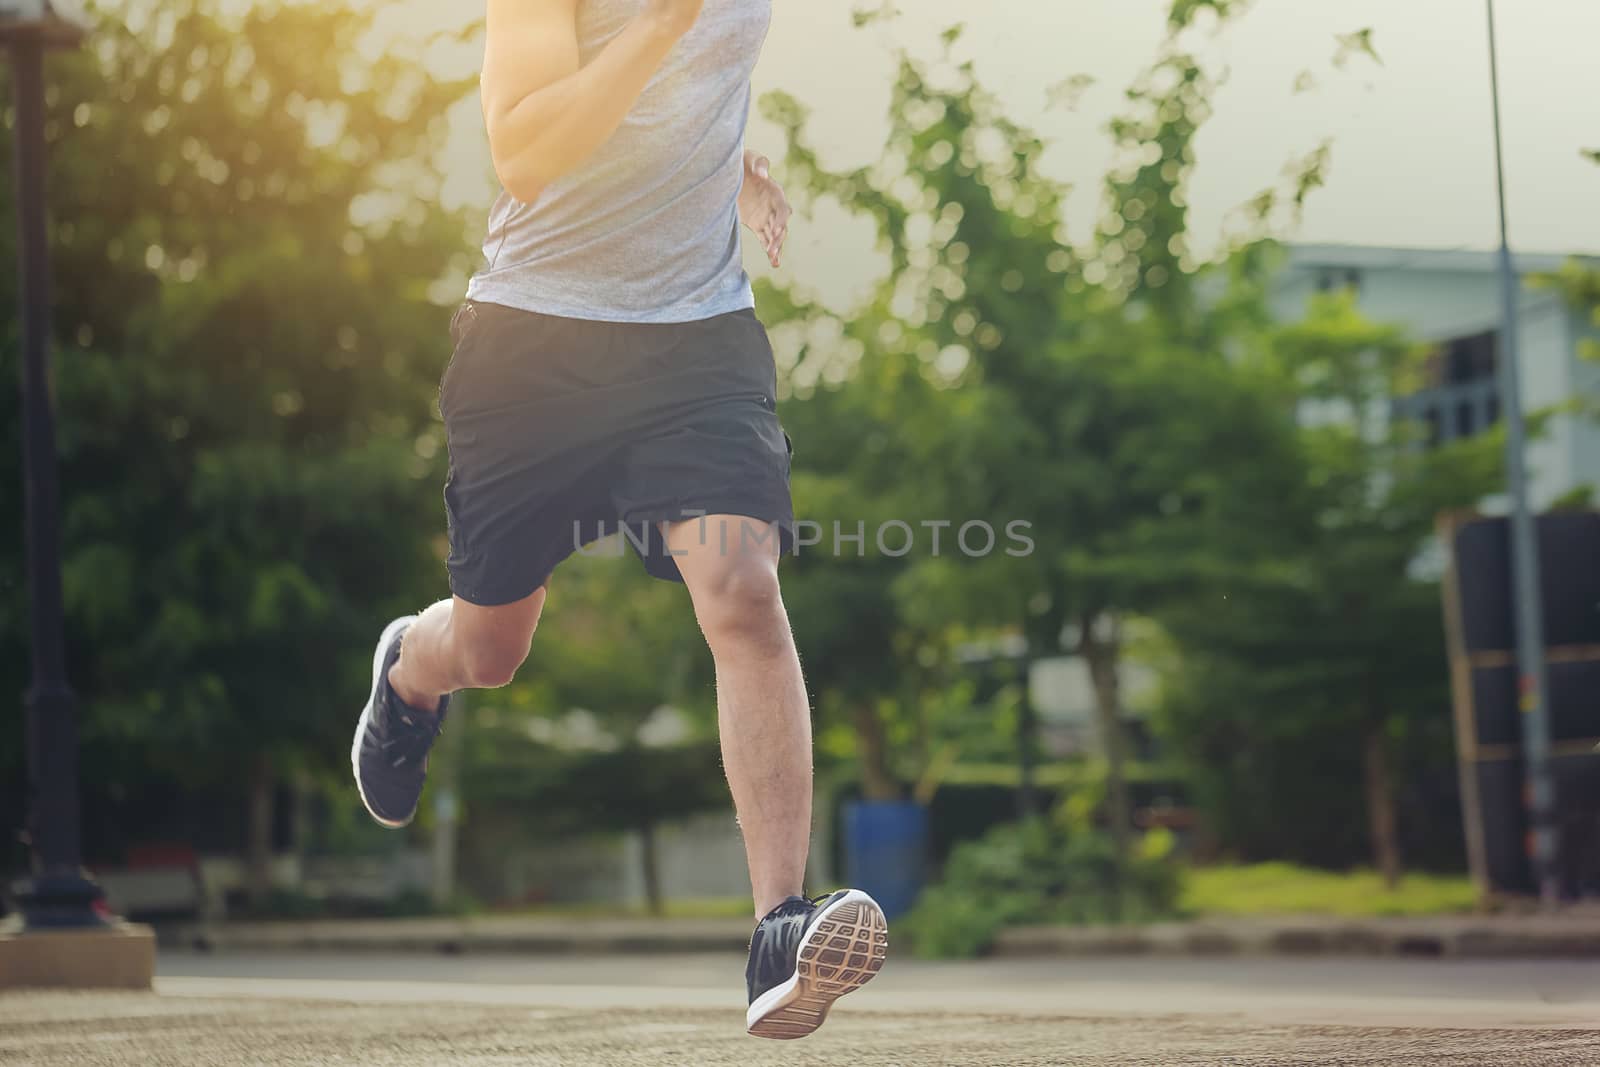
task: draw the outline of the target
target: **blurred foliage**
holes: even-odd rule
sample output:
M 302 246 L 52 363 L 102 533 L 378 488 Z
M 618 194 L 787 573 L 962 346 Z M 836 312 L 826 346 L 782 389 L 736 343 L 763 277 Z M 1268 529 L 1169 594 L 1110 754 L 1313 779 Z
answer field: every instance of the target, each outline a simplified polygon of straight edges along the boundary
M 1398 789 L 1417 774 L 1448 765 L 1448 690 L 1437 582 L 1417 573 L 1441 512 L 1470 507 L 1502 484 L 1504 437 L 1499 430 L 1439 447 L 1426 447 L 1415 425 L 1390 419 L 1388 397 L 1406 391 L 1425 353 L 1395 330 L 1364 321 L 1348 293 L 1315 298 L 1304 321 L 1270 329 L 1246 358 L 1297 429 L 1293 484 L 1240 503 L 1258 517 L 1239 531 L 1256 564 L 1158 612 L 1177 651 L 1166 671 L 1159 729 L 1185 764 L 1199 804 L 1222 844 L 1246 856 L 1349 862 L 1362 834 L 1348 813 L 1366 806 L 1373 863 L 1396 875 L 1400 859 L 1394 807 Z
M 1041 172 L 1042 141 L 1007 118 L 964 63 L 901 58 L 883 159 L 850 172 L 825 169 L 807 138 L 806 113 L 796 100 L 775 93 L 762 101 L 767 115 L 787 132 L 784 180 L 805 203 L 833 202 L 872 221 L 892 269 L 865 302 L 840 314 L 794 289 L 763 293 L 767 313 L 790 330 L 792 401 L 785 413 L 798 446 L 797 494 L 808 507 L 908 522 L 985 520 L 998 529 L 1024 518 L 1033 550 L 971 556 L 951 549 L 904 558 L 802 558 L 800 589 L 830 587 L 868 608 L 848 618 L 825 613 L 829 625 L 911 628 L 912 642 L 869 631 L 858 645 L 876 670 L 825 660 L 808 664 L 824 710 L 848 703 L 867 782 L 906 774 L 890 743 L 898 735 L 915 739 L 918 767 L 937 749 L 920 714 L 929 702 L 903 699 L 908 673 L 961 678 L 960 646 L 1007 633 L 1023 636 L 1029 656 L 1082 655 L 1090 669 L 1109 770 L 1105 822 L 1125 854 L 1132 848 L 1119 681 L 1125 619 L 1187 613 L 1223 587 L 1275 574 L 1270 526 L 1305 521 L 1293 508 L 1313 505 L 1306 486 L 1316 445 L 1297 422 L 1299 393 L 1284 397 L 1284 384 L 1314 392 L 1332 385 L 1293 379 L 1266 355 L 1297 340 L 1276 332 L 1266 303 L 1269 279 L 1280 264 L 1271 237 L 1292 224 L 1327 166 L 1327 145 L 1290 164 L 1283 178 L 1244 206 L 1222 252 L 1209 261 L 1194 252 L 1187 207 L 1198 133 L 1210 116 L 1217 79 L 1184 44 L 1201 11 L 1220 28 L 1243 4 L 1174 4 L 1170 35 L 1109 128 L 1117 150 L 1094 233 L 1075 241 L 1061 218 L 1066 190 Z M 1001 688 L 969 731 L 934 737 L 981 758 L 995 758 L 996 729 L 1031 747 L 1029 714 L 1017 688 Z
M 821 543 L 786 564 L 786 596 L 817 708 L 821 766 L 859 777 L 868 798 L 928 797 L 941 782 L 1036 746 L 1020 684 L 981 689 L 970 653 L 1020 639 L 1032 656 L 1081 655 L 1089 662 L 1110 765 L 1039 776 L 1081 786 L 1058 812 L 959 847 L 913 923 L 929 952 L 976 952 L 1002 922 L 1168 915 L 1176 892 L 1165 836 L 1134 836 L 1127 790 L 1144 771 L 1121 766 L 1119 673 L 1129 620 L 1154 621 L 1166 684 L 1156 721 L 1171 764 L 1190 786 L 1217 847 L 1235 855 L 1346 864 L 1365 849 L 1393 867 L 1408 784 L 1448 766 L 1448 724 L 1436 586 L 1422 567 L 1436 512 L 1469 504 L 1498 484 L 1498 436 L 1432 450 L 1387 414 L 1387 398 L 1414 385 L 1420 352 L 1395 330 L 1366 321 L 1342 293 L 1318 299 L 1301 322 L 1275 323 L 1267 301 L 1283 235 L 1323 179 L 1331 146 L 1319 144 L 1237 212 L 1216 255 L 1201 256 L 1186 207 L 1219 75 L 1189 45 L 1247 10 L 1244 0 L 1173 0 L 1166 37 L 1109 128 L 1116 150 L 1091 232 L 1067 232 L 1064 188 L 1042 171 L 1043 141 L 1011 120 L 954 54 L 961 29 L 945 33 L 942 58 L 899 57 L 883 157 L 853 171 L 823 165 L 799 102 L 776 93 L 762 103 L 787 140 L 781 177 L 800 207 L 837 206 L 870 222 L 891 269 L 856 308 L 827 309 L 801 287 L 759 286 L 783 366 L 798 516 L 822 521 Z M 444 114 L 473 84 L 433 81 L 403 48 L 364 59 L 370 13 L 300 3 L 102 2 L 92 45 L 49 63 L 58 377 L 71 673 L 84 698 L 85 775 L 112 784 L 149 776 L 238 788 L 295 770 L 338 775 L 376 621 L 418 606 L 438 590 L 444 438 L 433 407 L 451 303 L 471 263 L 469 221 L 438 203 Z M 714 679 L 684 591 L 647 580 L 632 561 L 592 557 L 564 565 L 522 681 L 474 699 L 459 769 L 467 832 L 501 818 L 534 835 L 651 829 L 662 820 L 727 804 L 716 762 Z M 0 524 L 0 692 L 26 685 L 21 527 Z M 17 394 L 0 389 L 0 499 L 20 500 Z M 1577 302 L 1600 309 L 1595 273 L 1575 264 L 1559 281 Z M 1337 41 L 1334 67 L 1378 55 L 1370 30 Z M 0 732 L 0 782 L 20 781 L 20 730 Z M 0 302 L 16 292 L 10 227 L 0 227 Z M 958 534 L 968 520 L 996 531 L 990 551 L 968 552 Z M 0 336 L 0 375 L 16 375 L 15 329 Z M 0 146 L 0 208 L 11 211 L 9 144 Z
M 1030 520 L 1031 554 L 892 558 L 811 560 L 803 584 L 829 582 L 873 607 L 843 624 L 917 621 L 917 637 L 883 673 L 810 665 L 819 693 L 849 692 L 867 781 L 926 764 L 932 750 L 919 704 L 902 699 L 908 660 L 961 677 L 947 650 L 1006 631 L 1024 636 L 1030 655 L 1079 654 L 1089 663 L 1111 762 L 1104 822 L 1131 848 L 1120 740 L 1123 621 L 1151 617 L 1172 639 L 1160 730 L 1222 849 L 1347 863 L 1363 842 L 1392 875 L 1401 861 L 1397 809 L 1415 807 L 1409 785 L 1448 766 L 1449 724 L 1436 584 L 1419 568 L 1438 512 L 1471 505 L 1498 486 L 1502 443 L 1497 434 L 1441 449 L 1426 448 L 1414 426 L 1390 421 L 1388 399 L 1417 387 L 1422 352 L 1394 329 L 1365 321 L 1342 294 L 1313 302 L 1303 323 L 1276 324 L 1268 305 L 1270 281 L 1283 263 L 1273 239 L 1294 224 L 1331 158 L 1325 142 L 1238 211 L 1218 257 L 1197 256 L 1186 210 L 1200 133 L 1218 81 L 1184 44 L 1199 17 L 1222 28 L 1244 5 L 1174 3 L 1170 35 L 1110 128 L 1119 156 L 1105 182 L 1104 212 L 1090 239 L 1073 241 L 1059 214 L 1066 191 L 1039 172 L 1042 142 L 1007 119 L 963 63 L 901 58 L 883 159 L 851 172 L 831 172 L 819 163 L 798 101 L 773 94 L 762 105 L 788 136 L 784 179 L 806 202 L 834 202 L 873 221 L 892 270 L 865 302 L 841 315 L 793 289 L 762 294 L 770 315 L 792 324 L 791 421 L 804 499 L 868 518 Z M 1015 691 L 1004 689 L 987 705 L 982 739 L 954 728 L 945 740 L 993 759 L 995 735 L 1028 729 Z M 1370 29 L 1341 37 L 1333 66 L 1378 56 Z M 880 633 L 863 644 L 880 669 L 896 646 Z M 917 757 L 906 762 L 893 739 L 910 738 Z M 1430 862 L 1458 857 L 1449 845 L 1427 852 Z
M 230 917 L 242 920 L 305 920 L 322 919 L 413 918 L 472 915 L 482 912 L 483 905 L 468 894 L 460 894 L 444 904 L 436 903 L 428 893 L 418 888 L 407 889 L 386 900 L 316 896 L 299 890 L 275 887 L 257 904 L 242 902 L 230 908 Z
M 49 59 L 48 130 L 54 265 L 54 342 L 70 673 L 82 699 L 83 775 L 101 785 L 153 775 L 191 783 L 270 781 L 290 768 L 333 769 L 347 750 L 353 696 L 368 686 L 366 656 L 378 619 L 417 606 L 442 578 L 437 542 L 444 447 L 433 403 L 450 309 L 431 297 L 438 279 L 468 268 L 468 220 L 438 204 L 444 112 L 473 85 L 433 80 L 401 49 L 367 60 L 359 49 L 373 16 L 339 5 L 260 3 L 239 12 L 205 0 L 127 0 L 94 6 L 95 31 L 84 49 Z M 26 631 L 20 522 L 0 523 L 0 693 L 23 690 Z M 0 377 L 13 382 L 18 370 L 13 235 L 0 226 Z M 17 390 L 0 391 L 0 499 L 20 500 Z M 19 730 L 0 733 L 0 779 L 19 778 Z M 10 138 L 0 162 L 0 216 L 12 217 Z
M 715 699 L 703 642 L 684 589 L 645 578 L 633 557 L 614 539 L 568 561 L 550 584 L 551 593 L 528 664 L 516 684 L 502 691 L 474 695 L 471 708 L 474 726 L 462 764 L 467 803 L 510 803 L 553 775 L 568 777 L 576 772 L 564 762 L 617 758 L 617 753 L 652 748 L 692 747 L 715 741 Z M 653 809 L 647 801 L 637 816 L 632 811 L 639 806 L 622 797 L 603 811 L 579 808 L 577 813 L 609 828 L 630 828 Z M 573 815 L 547 810 L 535 819 L 560 821 Z
M 1150 832 L 1138 839 L 1128 859 L 1119 858 L 1115 840 L 1092 822 L 1092 812 L 1104 802 L 1090 790 L 1070 793 L 1051 815 L 995 828 L 976 841 L 959 844 L 951 854 L 939 884 L 923 892 L 913 913 L 896 929 L 909 940 L 917 954 L 926 958 L 969 957 L 983 953 L 1005 926 L 1042 923 L 1099 924 L 1114 922 L 1147 922 L 1176 915 L 1183 871 L 1173 856 L 1174 839 L 1165 831 Z
M 1587 325 L 1592 334 L 1581 342 L 1583 354 L 1591 360 L 1600 361 L 1600 262 L 1589 258 L 1573 258 L 1558 271 L 1539 279 L 1540 284 L 1555 289 L 1563 294 L 1579 312 L 1588 318 Z M 1597 398 L 1588 396 L 1579 398 L 1590 403 L 1592 413 L 1600 418 L 1600 406 L 1594 406 Z
M 475 694 L 468 709 L 471 725 L 460 767 L 461 792 L 468 814 L 464 826 L 469 851 L 483 846 L 498 830 L 496 813 L 511 812 L 520 835 L 549 838 L 634 831 L 649 844 L 658 827 L 673 819 L 730 806 L 717 743 L 715 688 L 707 652 L 684 588 L 648 578 L 620 539 L 612 538 L 567 561 L 551 584 L 552 594 L 521 681 L 504 691 Z M 644 885 L 655 890 L 660 883 L 656 858 L 647 846 L 642 855 Z

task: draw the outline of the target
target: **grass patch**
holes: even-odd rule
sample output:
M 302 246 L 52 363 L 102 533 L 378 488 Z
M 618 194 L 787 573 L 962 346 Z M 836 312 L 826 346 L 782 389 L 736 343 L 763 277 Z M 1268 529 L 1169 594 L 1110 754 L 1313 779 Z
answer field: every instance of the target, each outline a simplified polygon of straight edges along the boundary
M 1192 915 L 1231 916 L 1287 915 L 1380 916 L 1418 916 L 1472 912 L 1478 900 L 1468 877 L 1408 873 L 1394 890 L 1386 887 L 1377 871 L 1333 872 L 1304 868 L 1284 863 L 1266 863 L 1246 866 L 1195 868 L 1185 873 L 1181 902 L 1182 911 Z

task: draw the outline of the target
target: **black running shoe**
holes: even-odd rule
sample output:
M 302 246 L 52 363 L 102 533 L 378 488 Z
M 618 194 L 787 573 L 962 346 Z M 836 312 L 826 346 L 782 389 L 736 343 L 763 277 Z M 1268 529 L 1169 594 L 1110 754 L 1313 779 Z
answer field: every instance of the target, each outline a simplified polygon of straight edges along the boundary
M 426 776 L 428 753 L 442 729 L 450 698 L 442 698 L 436 713 L 431 714 L 411 707 L 400 699 L 388 682 L 389 671 L 399 658 L 402 636 L 417 617 L 409 616 L 394 620 L 385 628 L 374 653 L 372 692 L 357 725 L 351 755 L 354 773 L 363 804 L 376 821 L 389 828 L 400 828 L 410 823 L 416 813 Z
M 888 947 L 887 923 L 881 908 L 870 896 L 858 890 L 842 890 L 814 901 L 792 896 L 760 921 L 752 937 L 747 974 L 749 1001 L 746 1030 L 753 1036 L 778 1039 L 806 1037 L 822 1025 L 834 1001 L 867 983 L 883 967 Z

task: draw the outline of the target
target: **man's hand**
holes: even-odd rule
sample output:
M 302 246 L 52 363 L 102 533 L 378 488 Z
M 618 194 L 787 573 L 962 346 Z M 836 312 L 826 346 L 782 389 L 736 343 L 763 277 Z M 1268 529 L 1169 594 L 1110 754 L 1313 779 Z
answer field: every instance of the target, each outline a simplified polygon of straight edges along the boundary
M 643 14 L 663 32 L 675 38 L 680 37 L 690 29 L 698 18 L 703 4 L 703 0 L 650 0 Z
M 741 221 L 760 237 L 771 265 L 776 269 L 780 264 L 780 258 L 792 210 L 781 188 L 770 176 L 770 163 L 768 159 L 747 150 L 744 161 L 744 181 L 738 200 L 738 212 Z

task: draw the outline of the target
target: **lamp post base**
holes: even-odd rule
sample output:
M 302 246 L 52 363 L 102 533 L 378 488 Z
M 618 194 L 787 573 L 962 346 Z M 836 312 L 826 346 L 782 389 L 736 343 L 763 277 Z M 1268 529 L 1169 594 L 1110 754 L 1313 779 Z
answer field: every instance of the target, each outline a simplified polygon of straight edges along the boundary
M 101 887 L 81 875 L 73 873 L 35 875 L 18 883 L 12 888 L 20 916 L 21 930 L 31 932 L 44 930 L 93 929 L 114 925 L 118 920 L 107 909 Z
M 0 990 L 31 989 L 107 989 L 150 990 L 154 981 L 155 937 L 150 927 L 119 922 L 92 928 L 23 928 L 18 918 L 0 924 Z

